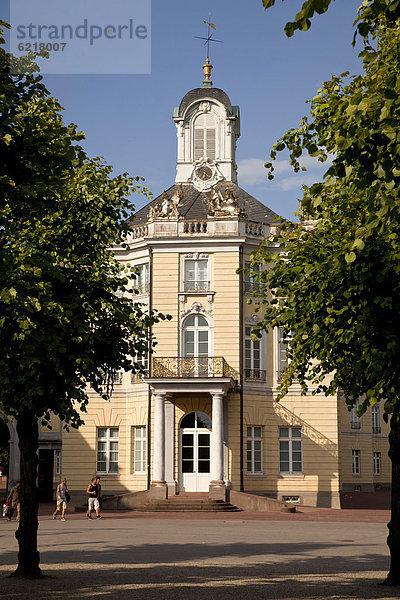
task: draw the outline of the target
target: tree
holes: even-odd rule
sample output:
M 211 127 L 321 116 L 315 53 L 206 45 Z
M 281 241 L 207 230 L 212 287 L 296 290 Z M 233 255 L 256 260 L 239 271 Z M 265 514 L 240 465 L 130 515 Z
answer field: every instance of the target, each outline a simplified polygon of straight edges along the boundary
M 129 272 L 117 264 L 111 246 L 127 247 L 128 217 L 133 209 L 128 194 L 141 187 L 126 175 L 111 178 L 111 168 L 98 159 L 89 159 L 77 142 L 83 138 L 74 125 L 63 125 L 60 106 L 43 85 L 32 55 L 17 60 L 0 47 L 0 348 L 0 410 L 16 420 L 21 456 L 21 519 L 16 535 L 19 545 L 17 576 L 41 577 L 37 547 L 38 503 L 36 483 L 38 439 L 38 419 L 48 419 L 51 412 L 73 427 L 79 426 L 88 401 L 86 387 L 88 383 L 107 400 L 111 395 L 115 373 L 119 369 L 142 370 L 136 360 L 146 354 L 152 343 L 148 332 L 153 323 L 166 317 L 150 311 L 135 301 L 128 289 Z M 22 62 L 17 70 L 10 68 L 16 60 Z
M 359 34 L 364 37 L 374 33 L 379 27 L 381 17 L 384 17 L 390 21 L 396 21 L 400 15 L 400 0 L 367 0 L 359 7 L 358 16 L 355 22 Z M 316 12 L 320 15 L 327 12 L 333 0 L 304 0 L 301 10 L 297 13 L 293 22 L 288 22 L 285 26 L 285 33 L 289 38 L 297 31 L 307 31 L 311 26 L 311 20 Z M 265 10 L 275 5 L 276 0 L 262 0 Z
M 349 78 L 345 73 L 326 82 L 311 103 L 311 119 L 304 118 L 298 128 L 290 130 L 275 145 L 271 155 L 273 161 L 278 151 L 288 150 L 295 172 L 301 168 L 299 158 L 305 152 L 323 162 L 330 156 L 334 159 L 322 182 L 304 189 L 299 214 L 300 224 L 282 221 L 272 241 L 265 241 L 253 256 L 253 266 L 261 260 L 269 266 L 266 270 L 250 269 L 250 275 L 262 285 L 262 292 L 253 294 L 263 312 L 254 335 L 277 326 L 284 327 L 290 362 L 280 388 L 280 399 L 286 394 L 293 380 L 297 379 L 305 393 L 310 385 L 315 386 L 315 393 L 343 393 L 349 406 L 353 406 L 359 396 L 363 398 L 359 415 L 377 402 L 383 403 L 385 418 L 391 422 L 389 455 L 392 461 L 392 510 L 388 540 L 391 557 L 391 566 L 385 585 L 400 585 L 400 244 L 400 137 L 399 130 L 400 108 L 400 57 L 399 2 L 391 0 L 369 0 L 360 7 L 357 22 L 359 31 L 365 38 L 362 53 L 363 75 Z M 313 10 L 324 13 L 330 1 L 308 0 L 287 35 L 295 29 L 307 29 Z M 273 178 L 273 162 L 268 162 L 269 178 Z M 264 0 L 265 7 L 274 5 L 274 0 Z

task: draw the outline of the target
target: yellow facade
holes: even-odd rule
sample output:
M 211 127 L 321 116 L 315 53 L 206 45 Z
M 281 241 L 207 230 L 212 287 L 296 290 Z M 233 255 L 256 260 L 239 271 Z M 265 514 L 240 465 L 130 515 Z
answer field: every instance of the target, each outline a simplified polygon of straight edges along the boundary
M 247 301 L 256 284 L 237 270 L 250 261 L 250 256 L 264 238 L 270 239 L 277 215 L 237 186 L 235 155 L 236 140 L 240 134 L 239 112 L 222 90 L 198 88 L 188 93 L 173 114 L 178 133 L 177 183 L 136 214 L 131 226 L 130 250 L 117 253 L 120 260 L 138 268 L 138 276 L 131 285 L 140 291 L 137 300 L 173 318 L 156 324 L 151 332 L 157 343 L 144 378 L 121 373 L 116 380 L 111 401 L 106 403 L 88 389 L 90 400 L 82 428 L 62 434 L 62 471 L 75 498 L 83 496 L 92 475 L 100 475 L 104 494 L 130 493 L 157 487 L 168 490 L 168 494 L 233 489 L 311 505 L 340 508 L 340 492 L 386 487 L 391 482 L 387 455 L 387 426 L 382 422 L 380 432 L 368 414 L 363 417 L 359 429 L 350 428 L 349 413 L 342 397 L 307 394 L 303 397 L 295 384 L 282 402 L 276 403 L 280 375 L 286 359 L 278 330 L 266 333 L 258 342 L 251 339 L 251 331 L 259 317 Z M 199 133 L 196 118 L 200 115 L 214 125 L 214 135 Z M 354 475 L 354 464 L 361 471 Z
M 361 428 L 355 431 L 350 428 L 349 413 L 342 398 L 318 396 L 302 396 L 296 385 L 283 401 L 276 403 L 277 333 L 272 331 L 261 341 L 265 381 L 248 381 L 242 377 L 242 395 L 237 386 L 226 395 L 227 419 L 224 469 L 226 480 L 233 489 L 297 501 L 303 504 L 340 507 L 339 492 L 361 486 L 371 490 L 376 483 L 388 484 L 390 480 L 389 465 L 387 458 L 387 427 L 383 422 L 381 434 L 371 434 L 371 414 L 363 415 Z M 104 493 L 123 493 L 147 489 L 153 478 L 154 401 L 152 385 L 145 379 L 125 373 L 115 385 L 112 400 L 106 403 L 89 390 L 90 400 L 84 426 L 63 436 L 63 472 L 75 494 L 83 493 L 92 475 L 101 474 Z M 182 324 L 194 305 L 200 306 L 200 312 L 208 317 L 210 325 L 210 355 L 223 358 L 238 373 L 244 362 L 243 326 L 252 322 L 254 307 L 246 303 L 247 295 L 241 292 L 243 285 L 237 272 L 241 259 L 240 248 L 203 253 L 210 266 L 210 290 L 182 294 L 183 260 L 191 252 L 180 252 L 179 247 L 167 252 L 151 251 L 151 298 L 146 298 L 154 308 L 172 316 L 172 320 L 158 323 L 153 330 L 157 343 L 154 358 L 174 358 L 183 355 Z M 185 385 L 181 392 L 170 394 L 167 403 L 172 410 L 173 430 L 169 434 L 173 455 L 169 478 L 173 483 L 175 492 L 179 492 L 181 462 L 180 449 L 180 424 L 184 416 L 197 410 L 212 418 L 212 401 L 210 393 L 193 391 Z M 280 473 L 279 428 L 301 428 L 302 468 L 300 473 Z M 118 428 L 118 473 L 103 473 L 96 468 L 97 434 L 100 428 Z M 259 472 L 249 473 L 247 467 L 247 427 L 262 429 L 262 466 Z M 134 473 L 134 428 L 143 425 L 150 434 L 150 445 L 146 438 L 146 448 L 150 448 L 150 461 L 146 460 L 145 473 Z M 361 475 L 353 476 L 351 452 L 355 448 L 361 451 Z M 373 452 L 381 452 L 381 475 L 373 475 Z M 243 444 L 243 477 L 241 471 L 240 449 Z M 243 437 L 241 441 L 241 413 L 243 421 Z

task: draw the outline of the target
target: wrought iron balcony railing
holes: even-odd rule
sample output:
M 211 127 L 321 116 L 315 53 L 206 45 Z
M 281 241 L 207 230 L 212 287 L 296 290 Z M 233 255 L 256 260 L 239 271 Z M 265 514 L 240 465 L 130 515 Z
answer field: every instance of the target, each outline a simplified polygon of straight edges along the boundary
M 186 292 L 200 292 L 209 291 L 210 289 L 210 282 L 208 281 L 184 281 L 183 284 L 183 291 Z
M 159 358 L 153 357 L 152 362 L 151 378 L 199 378 L 203 377 L 207 378 L 230 378 L 239 382 L 239 373 L 228 364 L 223 357 L 165 357 Z
M 246 369 L 246 367 L 244 371 L 245 375 L 245 380 L 248 381 L 254 381 L 265 382 L 266 380 L 266 372 L 265 370 L 253 369 Z
M 380 434 L 381 432 L 381 426 L 373 426 L 372 428 L 372 432 L 375 434 Z
M 350 428 L 353 429 L 361 429 L 361 421 L 355 420 L 350 422 Z

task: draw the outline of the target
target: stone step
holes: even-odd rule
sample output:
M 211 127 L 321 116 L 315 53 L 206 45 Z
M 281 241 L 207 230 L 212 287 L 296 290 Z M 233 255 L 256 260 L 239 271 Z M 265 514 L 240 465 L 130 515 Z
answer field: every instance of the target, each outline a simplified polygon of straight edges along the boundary
M 226 511 L 235 512 L 242 510 L 227 502 L 220 500 L 211 500 L 207 498 L 194 498 L 174 496 L 166 500 L 154 501 L 146 505 L 137 508 L 137 510 L 151 512 L 222 512 Z
M 135 509 L 135 510 L 143 512 L 239 512 L 242 510 L 233 506 L 227 507 L 199 506 L 189 506 L 185 505 L 179 506 L 161 506 L 149 504 L 150 505 L 144 505 Z

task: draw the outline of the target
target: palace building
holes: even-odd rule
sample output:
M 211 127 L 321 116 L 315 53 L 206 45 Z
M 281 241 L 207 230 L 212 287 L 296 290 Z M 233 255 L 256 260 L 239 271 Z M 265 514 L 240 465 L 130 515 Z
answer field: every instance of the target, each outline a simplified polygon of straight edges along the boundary
M 146 490 L 157 499 L 185 492 L 208 492 L 210 497 L 223 499 L 231 489 L 309 505 L 340 508 L 340 492 L 369 491 L 390 485 L 390 465 L 387 455 L 387 425 L 381 422 L 379 407 L 359 419 L 355 410 L 349 413 L 343 399 L 337 396 L 301 395 L 299 386 L 293 385 L 289 393 L 279 404 L 275 401 L 281 373 L 286 365 L 286 349 L 278 329 L 255 342 L 250 332 L 257 321 L 254 306 L 246 302 L 257 284 L 236 270 L 249 264 L 250 255 L 264 238 L 270 238 L 279 217 L 238 185 L 235 151 L 240 132 L 240 112 L 223 90 L 213 87 L 210 79 L 211 65 L 207 61 L 203 86 L 189 91 L 172 114 L 177 130 L 177 167 L 175 183 L 134 215 L 131 223 L 130 250 L 117 250 L 118 260 L 137 267 L 137 278 L 131 280 L 139 301 L 173 317 L 154 326 L 152 333 L 158 342 L 153 355 L 147 360 L 145 377 L 121 371 L 116 378 L 112 400 L 107 403 L 89 389 L 90 398 L 84 427 L 61 433 L 60 423 L 41 433 L 42 472 L 39 479 L 54 489 L 61 475 L 67 477 L 73 499 L 84 492 L 92 475 L 100 474 L 105 494 L 130 494 Z

